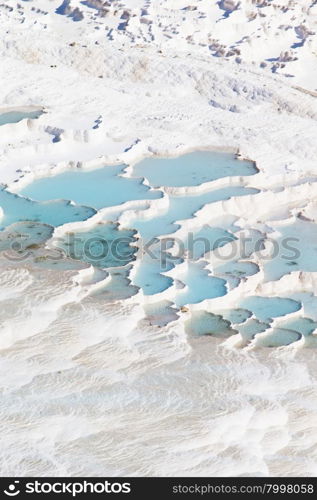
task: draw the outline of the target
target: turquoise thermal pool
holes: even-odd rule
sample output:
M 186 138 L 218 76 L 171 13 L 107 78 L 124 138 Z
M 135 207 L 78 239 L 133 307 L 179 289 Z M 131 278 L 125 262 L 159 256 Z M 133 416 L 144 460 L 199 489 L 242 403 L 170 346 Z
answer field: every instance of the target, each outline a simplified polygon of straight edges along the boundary
M 139 200 L 160 198 L 163 194 L 159 191 L 154 191 L 143 184 L 142 179 L 138 179 L 123 177 L 125 165 L 118 165 L 114 166 L 108 166 L 90 171 L 76 170 L 59 174 L 51 177 L 46 177 L 36 180 L 21 190 L 20 194 L 37 201 L 44 201 L 56 199 L 60 199 L 71 200 L 80 205 L 85 205 L 98 209 L 115 206 L 131 200 Z
M 43 113 L 43 111 L 41 110 L 32 110 L 28 111 L 22 110 L 13 110 L 11 111 L 6 111 L 2 113 L 0 113 L 0 126 L 8 124 L 12 124 L 17 123 L 25 119 L 36 119 L 40 117 Z
M 108 277 L 91 295 L 103 301 L 124 300 L 136 295 L 151 298 L 151 303 L 144 303 L 144 314 L 150 323 L 162 326 L 179 319 L 181 310 L 187 312 L 186 331 L 194 335 L 212 335 L 223 338 L 238 334 L 242 348 L 255 340 L 258 345 L 269 346 L 286 345 L 313 334 L 316 324 L 313 319 L 300 317 L 301 302 L 284 296 L 261 296 L 249 294 L 236 301 L 236 307 L 226 307 L 226 297 L 231 291 L 243 286 L 245 281 L 263 271 L 273 280 L 285 275 L 292 263 L 282 261 L 280 256 L 275 260 L 265 261 L 262 267 L 254 257 L 257 249 L 261 248 L 266 238 L 263 228 L 249 230 L 247 243 L 244 247 L 244 255 L 236 251 L 227 253 L 227 257 L 218 257 L 221 249 L 239 248 L 242 236 L 239 224 L 239 214 L 261 191 L 249 182 L 258 171 L 253 162 L 236 160 L 232 153 L 197 152 L 174 158 L 148 158 L 129 168 L 125 165 L 106 166 L 93 170 L 77 169 L 37 179 L 23 187 L 15 194 L 4 188 L 0 191 L 1 221 L 2 231 L 0 241 L 2 250 L 11 250 L 19 244 L 38 267 L 53 269 L 78 269 L 90 266 L 106 273 Z M 312 229 L 305 221 L 279 227 L 278 238 L 292 237 L 302 230 L 310 233 Z M 295 269 L 311 268 L 307 263 L 315 249 L 308 245 L 300 258 L 292 264 Z M 47 245 L 49 250 L 59 252 L 59 257 L 43 251 Z M 221 305 L 212 310 L 214 300 Z M 194 304 L 197 308 L 191 312 L 188 308 Z M 200 304 L 204 304 L 202 310 L 196 310 Z
M 145 177 L 153 187 L 166 186 L 174 187 L 189 186 L 197 186 L 203 183 L 213 181 L 224 177 L 245 176 L 254 175 L 258 171 L 253 162 L 247 161 L 237 161 L 232 153 L 212 152 L 194 152 L 180 157 L 172 158 L 159 158 L 155 159 L 149 158 L 142 161 L 133 167 L 134 173 L 138 176 Z

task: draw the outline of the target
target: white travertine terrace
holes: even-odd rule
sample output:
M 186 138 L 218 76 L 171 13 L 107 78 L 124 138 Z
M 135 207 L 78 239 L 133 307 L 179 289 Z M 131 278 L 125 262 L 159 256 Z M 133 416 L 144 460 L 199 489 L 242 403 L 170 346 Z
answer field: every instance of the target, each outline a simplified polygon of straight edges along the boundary
M 6 475 L 292 475 L 313 476 L 317 475 L 315 409 L 316 364 L 315 360 L 317 308 L 317 270 L 295 269 L 277 279 L 266 280 L 266 263 L 251 252 L 244 261 L 253 271 L 237 278 L 227 275 L 226 295 L 175 308 L 175 296 L 189 289 L 178 277 L 187 273 L 187 261 L 164 273 L 173 279 L 172 285 L 156 295 L 145 295 L 140 289 L 126 299 L 106 302 L 116 275 L 83 264 L 66 271 L 39 268 L 1 258 L 1 323 L 0 338 L 4 420 L 7 436 L 0 455 Z M 88 170 L 112 164 L 127 164 L 124 176 L 133 177 L 133 166 L 145 157 L 176 156 L 195 150 L 229 150 L 255 162 L 259 172 L 251 176 L 225 178 L 195 186 L 159 188 L 164 196 L 154 200 L 128 201 L 123 205 L 101 209 L 91 218 L 56 227 L 45 248 L 52 249 L 67 232 L 89 230 L 100 222 L 113 220 L 126 229 L 135 217 L 147 220 L 165 211 L 171 196 L 191 195 L 231 186 L 254 188 L 259 192 L 207 204 L 184 221 L 172 236 L 182 238 L 206 225 L 227 227 L 238 239 L 244 233 L 265 239 L 300 221 L 316 224 L 317 110 L 317 2 L 312 0 L 172 0 L 64 0 L 0 1 L 1 115 L 9 111 L 43 110 L 41 117 L 0 125 L 0 183 L 16 194 L 35 179 L 77 169 Z M 192 338 L 184 326 L 202 312 L 225 318 L 225 338 Z M 260 321 L 243 306 L 245 300 L 254 297 L 290 299 L 291 306 L 284 315 Z M 198 274 L 205 271 L 225 280 L 222 263 L 213 251 L 199 259 Z M 282 329 L 290 340 L 289 345 L 273 350 L 259 349 L 274 345 L 273 338 L 279 338 Z M 310 334 L 296 335 L 296 321 L 304 320 L 313 327 Z M 236 308 L 251 316 L 242 321 L 231 323 L 226 319 Z M 169 324 L 159 327 L 146 311 L 168 316 Z M 127 266 L 124 284 L 135 278 L 139 261 Z M 185 437 L 181 444 L 176 437 L 178 431 Z M 29 423 L 27 438 L 23 433 L 25 422 Z M 124 445 L 124 457 L 117 443 Z
M 176 222 L 181 226 L 173 236 L 183 238 L 188 231 L 196 231 L 205 224 L 216 225 L 226 221 L 236 225 L 237 236 L 246 230 L 260 231 L 266 237 L 278 230 L 278 221 L 293 221 L 300 212 L 314 222 L 311 208 L 314 201 L 315 174 L 317 153 L 316 132 L 315 57 L 317 4 L 313 2 L 271 1 L 174 2 L 172 7 L 165 2 L 112 2 L 67 0 L 61 4 L 44 0 L 39 7 L 34 0 L 11 8 L 9 2 L 1 5 L 2 23 L 14 23 L 14 39 L 9 29 L 3 51 L 3 87 L 2 112 L 43 108 L 44 113 L 34 121 L 29 119 L 1 126 L 0 180 L 14 193 L 34 179 L 75 168 L 90 169 L 113 163 L 127 163 L 124 176 L 133 177 L 133 165 L 150 155 L 175 156 L 197 149 L 231 150 L 256 162 L 258 173 L 249 177 L 229 177 L 190 187 L 160 187 L 163 197 L 155 200 L 127 202 L 123 206 L 103 209 L 85 222 L 74 222 L 54 230 L 57 241 L 64 231 L 91 227 L 99 221 L 113 219 L 128 228 L 135 218 L 149 220 L 168 208 L 170 196 L 197 194 L 224 187 L 240 185 L 257 189 L 259 194 L 235 197 L 203 206 L 192 218 Z M 201 306 L 212 310 L 218 302 L 234 305 L 243 294 L 256 294 L 264 279 L 262 262 L 255 255 L 248 258 L 260 270 L 232 288 L 228 281 L 226 296 L 202 302 Z M 173 300 L 173 286 L 157 295 L 144 296 L 142 301 Z M 204 268 L 212 272 L 214 255 L 210 254 Z M 167 273 L 177 282 L 178 266 Z M 138 261 L 130 272 L 132 279 L 138 267 Z M 130 300 L 140 300 L 139 293 Z

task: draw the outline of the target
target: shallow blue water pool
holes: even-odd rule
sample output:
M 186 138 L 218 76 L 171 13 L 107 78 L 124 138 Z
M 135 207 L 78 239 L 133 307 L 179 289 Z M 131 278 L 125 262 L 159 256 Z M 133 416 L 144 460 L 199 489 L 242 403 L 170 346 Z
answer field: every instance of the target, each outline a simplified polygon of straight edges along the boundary
M 147 219 L 136 219 L 132 221 L 133 227 L 137 229 L 143 238 L 150 238 L 161 235 L 175 232 L 181 226 L 175 222 L 183 220 L 193 217 L 191 216 L 206 204 L 228 199 L 235 196 L 244 196 L 258 193 L 259 191 L 254 188 L 246 188 L 242 186 L 230 186 L 205 192 L 201 194 L 180 196 L 170 196 L 168 207 L 157 216 Z
M 46 177 L 36 180 L 21 190 L 20 194 L 39 201 L 61 199 L 72 200 L 81 205 L 86 205 L 98 209 L 106 207 L 111 207 L 132 200 L 140 200 L 160 198 L 163 194 L 158 191 L 152 191 L 142 183 L 142 179 L 133 179 L 119 176 L 123 173 L 124 165 L 114 165 L 88 171 L 84 171 L 79 169 L 50 177 Z
M 191 186 L 195 186 L 224 177 L 241 176 L 248 176 L 253 175 L 259 171 L 253 162 L 244 160 L 242 161 L 236 159 L 234 154 L 230 153 L 203 151 L 197 152 L 198 151 L 174 158 L 148 158 L 135 165 L 133 169 L 136 176 L 141 177 L 146 177 L 152 187 L 167 186 L 172 187 Z
M 36 119 L 43 114 L 43 110 L 23 111 L 16 110 L 14 111 L 8 111 L 4 113 L 0 113 L 0 126 L 7 124 L 17 123 L 23 120 L 24 119 Z
M 158 191 L 153 191 L 142 183 L 142 179 L 133 179 L 121 176 L 124 169 L 124 165 L 117 165 L 115 166 L 106 166 L 102 168 L 86 171 L 78 169 L 51 177 L 47 177 L 36 180 L 32 183 L 21 189 L 20 194 L 39 201 L 58 199 L 63 199 L 72 200 L 80 205 L 84 205 L 99 209 L 118 205 L 130 200 L 153 199 L 160 198 L 163 194 Z
M 3 216 L 0 222 L 0 229 L 17 222 L 26 221 L 32 221 L 45 223 L 55 227 L 69 222 L 82 221 L 87 219 L 97 212 L 92 208 L 73 204 L 66 200 L 58 200 L 37 202 L 10 192 L 3 188 L 0 188 L 0 206 L 3 212 Z
M 22 189 L 17 196 L 3 187 L 0 191 L 0 205 L 2 212 L 0 238 L 0 250 L 12 250 L 12 241 L 32 253 L 34 264 L 44 268 L 76 269 L 90 265 L 106 271 L 109 278 L 92 292 L 94 297 L 105 301 L 124 300 L 140 292 L 148 297 L 167 291 L 167 295 L 145 307 L 146 320 L 160 327 L 175 319 L 191 304 L 205 303 L 208 309 L 210 304 L 203 301 L 224 296 L 250 276 L 258 273 L 260 267 L 252 261 L 255 250 L 263 244 L 266 235 L 259 230 L 248 230 L 242 259 L 240 252 L 241 231 L 233 211 L 220 217 L 218 204 L 214 217 L 213 204 L 235 197 L 256 196 L 259 190 L 252 187 L 245 187 L 239 177 L 254 175 L 258 171 L 253 162 L 238 161 L 229 153 L 196 152 L 171 159 L 147 159 L 134 166 L 130 177 L 125 176 L 126 165 L 107 166 L 89 171 L 78 169 L 36 180 Z M 298 340 L 301 335 L 309 336 L 315 331 L 317 323 L 307 318 L 287 317 L 301 309 L 301 303 L 286 297 L 245 296 L 233 309 L 222 309 L 214 313 L 210 310 L 190 313 L 186 325 L 187 332 L 196 335 L 212 335 L 223 338 L 239 333 L 242 347 L 253 341 L 262 346 L 287 345 Z M 302 232 L 308 240 L 296 262 L 282 261 L 280 256 L 263 264 L 266 278 L 277 279 L 288 271 L 289 267 L 306 270 L 315 270 L 315 227 L 309 222 L 299 222 L 279 228 L 282 237 L 296 237 Z M 107 214 L 107 220 L 92 221 L 82 228 L 78 224 L 73 231 L 66 229 L 54 243 L 59 251 L 63 251 L 64 261 L 48 258 L 43 250 L 45 242 L 52 237 L 54 228 L 70 222 L 85 221 L 105 207 L 117 207 Z M 146 212 L 152 201 L 163 197 L 164 187 L 195 186 L 226 177 L 236 177 L 235 183 L 221 188 L 211 185 L 199 194 L 181 195 L 165 193 L 166 199 L 159 210 Z M 127 228 L 115 222 L 123 211 L 123 202 L 149 200 L 137 205 L 137 213 L 129 212 Z M 187 231 L 181 231 L 176 239 L 172 235 L 200 210 L 206 205 L 204 222 Z M 227 245 L 238 250 L 222 261 L 220 257 L 211 266 L 208 260 L 210 251 L 221 255 L 220 248 Z M 280 323 L 272 329 L 272 320 L 277 318 Z M 18 119 L 17 115 L 8 118 Z

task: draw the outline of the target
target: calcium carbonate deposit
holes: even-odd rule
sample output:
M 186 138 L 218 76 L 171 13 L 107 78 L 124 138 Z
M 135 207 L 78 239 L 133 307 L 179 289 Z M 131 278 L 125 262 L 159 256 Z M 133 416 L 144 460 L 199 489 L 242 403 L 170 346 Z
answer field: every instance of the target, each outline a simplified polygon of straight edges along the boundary
M 6 0 L 0 4 L 1 43 L 0 160 L 0 344 L 1 429 L 0 466 L 1 476 L 264 476 L 317 476 L 316 382 L 317 310 L 317 2 L 312 0 L 113 0 Z

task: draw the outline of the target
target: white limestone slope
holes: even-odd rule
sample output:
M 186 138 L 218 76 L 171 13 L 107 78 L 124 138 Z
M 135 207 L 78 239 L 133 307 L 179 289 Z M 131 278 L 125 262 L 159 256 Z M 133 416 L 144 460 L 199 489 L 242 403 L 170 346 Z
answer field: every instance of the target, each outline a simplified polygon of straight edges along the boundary
M 179 319 L 160 329 L 146 322 L 144 307 L 173 305 L 178 275 L 177 267 L 170 272 L 176 283 L 153 300 L 140 292 L 128 300 L 109 304 L 92 294 L 112 281 L 108 274 L 88 268 L 77 272 L 30 269 L 0 261 L 6 296 L 2 298 L 2 387 L 7 394 L 1 403 L 6 428 L 4 444 L 0 454 L 3 473 L 29 475 L 192 475 L 282 475 L 316 475 L 317 459 L 310 451 L 317 441 L 312 425 L 316 403 L 314 392 L 316 376 L 314 354 L 308 348 L 316 345 L 316 335 L 295 340 L 299 362 L 293 359 L 293 346 L 269 354 L 255 348 L 269 345 L 273 329 L 292 332 L 288 322 L 306 316 L 316 321 L 316 271 L 295 271 L 275 280 L 266 280 L 266 266 L 252 255 L 250 259 L 259 272 L 244 278 L 223 297 L 209 299 L 178 312 Z M 178 155 L 189 150 L 203 148 L 232 149 L 255 161 L 260 173 L 243 180 L 244 186 L 259 189 L 259 194 L 217 202 L 198 211 L 192 219 L 180 222 L 179 237 L 216 219 L 237 224 L 239 232 L 268 235 L 306 217 L 311 224 L 316 221 L 317 113 L 317 2 L 284 0 L 121 0 L 30 0 L 26 1 L 0 1 L 0 115 L 9 109 L 42 107 L 45 113 L 38 118 L 0 126 L 0 181 L 14 191 L 39 176 L 50 175 L 79 166 L 86 170 L 109 163 L 126 162 L 128 176 L 137 160 L 153 155 Z M 249 295 L 290 298 L 300 304 L 299 310 L 272 320 L 266 331 L 251 339 L 246 332 L 211 343 L 208 338 L 191 339 L 184 331 L 184 324 L 200 310 L 220 315 Z M 165 189 L 163 198 L 148 202 L 130 202 L 119 208 L 102 210 L 84 223 L 73 223 L 68 228 L 90 227 L 110 214 L 125 226 L 136 212 L 145 218 L 155 215 L 167 205 L 169 195 L 186 192 L 182 189 Z M 203 263 L 207 272 L 220 265 L 213 254 L 209 264 Z M 199 186 L 186 191 L 201 193 L 207 186 Z M 54 234 L 58 238 L 68 227 L 59 227 Z M 222 181 L 212 183 L 214 187 L 230 184 Z M 232 345 L 253 350 L 231 350 Z
M 0 5 L 3 36 L 1 40 L 1 110 L 40 106 L 45 112 L 37 119 L 2 125 L 0 131 L 0 180 L 13 192 L 37 177 L 76 167 L 93 168 L 108 162 L 123 162 L 132 165 L 142 158 L 155 154 L 176 155 L 195 148 L 230 148 L 255 161 L 260 172 L 244 184 L 262 191 L 259 195 L 216 203 L 213 208 L 214 218 L 224 213 L 238 221 L 240 229 L 255 230 L 270 220 L 290 218 L 308 210 L 314 201 L 317 150 L 316 133 L 317 104 L 315 90 L 316 2 L 227 0 L 183 2 L 145 1 L 115 2 L 67 0 L 63 2 L 46 0 L 17 3 L 10 0 Z M 163 199 L 146 204 L 129 204 L 115 215 L 125 224 L 139 205 L 141 217 L 149 218 L 168 203 L 169 196 L 176 192 L 199 192 L 210 187 L 202 186 L 196 189 L 166 190 Z M 211 221 L 207 205 L 199 211 L 194 219 L 181 222 L 180 234 Z M 261 283 L 261 273 L 252 281 Z M 99 213 L 88 225 L 101 218 Z M 125 175 L 132 175 L 130 166 Z M 311 210 L 309 220 L 315 220 Z

